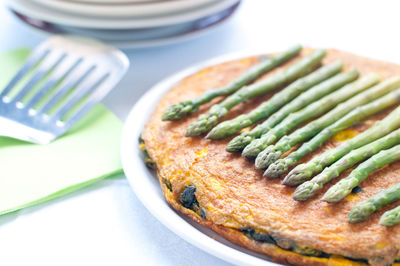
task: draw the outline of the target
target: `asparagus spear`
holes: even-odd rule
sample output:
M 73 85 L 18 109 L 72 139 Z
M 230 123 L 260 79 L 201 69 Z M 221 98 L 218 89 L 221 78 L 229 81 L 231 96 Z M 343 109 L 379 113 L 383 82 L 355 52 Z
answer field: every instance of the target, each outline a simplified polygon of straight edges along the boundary
M 198 110 L 199 106 L 210 101 L 215 98 L 219 96 L 223 96 L 232 94 L 243 86 L 253 81 L 265 73 L 278 66 L 282 64 L 295 56 L 300 52 L 302 48 L 300 45 L 296 45 L 276 56 L 270 57 L 263 61 L 252 67 L 241 75 L 236 79 L 223 87 L 207 91 L 204 94 L 197 98 L 190 100 L 171 105 L 167 108 L 162 117 L 162 120 L 179 120 L 185 116 L 190 114 Z
M 260 105 L 257 108 L 246 114 L 241 115 L 231 120 L 225 121 L 219 124 L 210 131 L 206 137 L 210 139 L 221 139 L 238 132 L 242 129 L 251 125 L 268 116 L 277 110 L 282 106 L 306 90 L 340 72 L 343 66 L 343 65 L 339 60 L 326 66 L 322 67 L 308 75 L 295 81 L 284 89 L 277 93 L 271 98 Z
M 349 194 L 353 188 L 360 184 L 361 182 L 367 178 L 369 174 L 378 169 L 386 165 L 395 161 L 400 160 L 400 145 L 397 145 L 387 150 L 383 150 L 378 153 L 359 165 L 356 169 L 352 171 L 350 175 L 343 179 L 342 179 L 328 190 L 324 195 L 322 199 L 326 201 L 331 203 L 339 201 Z
M 291 113 L 295 112 L 326 95 L 337 89 L 337 87 L 331 85 L 337 82 L 340 76 L 337 75 L 313 87 L 307 91 L 301 94 L 272 115 L 266 120 L 262 123 L 258 125 L 250 131 L 244 132 L 241 135 L 237 136 L 230 141 L 226 149 L 230 152 L 234 152 L 243 150 L 251 141 L 260 137 L 265 133 L 282 121 L 285 117 Z
M 348 216 L 348 222 L 354 223 L 363 221 L 374 212 L 378 211 L 385 206 L 396 201 L 400 200 L 400 183 L 397 183 L 389 188 L 381 191 L 377 194 L 364 201 L 357 204 L 352 208 Z M 396 149 L 400 150 L 399 147 Z
M 379 222 L 381 225 L 388 226 L 393 226 L 399 223 L 400 223 L 400 206 L 397 207 L 391 210 L 385 212 L 381 217 Z
M 312 130 L 313 126 L 309 127 L 310 125 L 328 120 L 330 121 L 331 126 L 316 135 L 313 139 L 302 146 L 296 151 L 292 153 L 284 159 L 279 160 L 271 165 L 265 173 L 268 177 L 275 178 L 287 172 L 288 168 L 292 166 L 303 157 L 314 150 L 322 144 L 329 138 L 341 130 L 360 120 L 389 106 L 397 103 L 397 94 L 390 95 L 367 107 L 360 109 L 359 108 L 353 111 L 343 119 L 337 120 L 354 107 L 364 104 L 399 87 L 400 85 L 400 80 L 396 78 L 388 79 L 368 90 L 357 95 L 344 103 L 340 104 L 330 112 L 319 119 L 296 131 L 286 138 L 282 138 L 277 145 L 277 153 L 286 151 L 298 143 L 304 140 L 308 128 Z M 342 109 L 346 109 L 345 112 L 341 112 Z
M 400 127 L 400 107 L 398 107 L 384 119 L 375 123 L 374 126 L 353 138 L 347 141 L 335 148 L 327 151 L 321 155 L 315 157 L 308 162 L 297 166 L 287 175 L 283 181 L 284 184 L 292 186 L 300 184 L 306 181 L 314 174 L 321 172 L 323 168 L 330 165 L 351 151 L 371 142 L 387 134 Z
M 306 200 L 314 195 L 318 191 L 322 189 L 324 185 L 333 179 L 337 177 L 344 171 L 350 168 L 357 163 L 370 157 L 382 150 L 390 148 L 395 145 L 400 144 L 400 128 L 391 133 L 377 140 L 357 149 L 352 151 L 348 154 L 333 164 L 329 167 L 325 168 L 324 171 L 310 180 L 305 182 L 297 187 L 294 193 L 293 198 L 296 200 L 302 201 Z M 397 94 L 400 96 L 400 93 Z
M 327 52 L 324 50 L 318 50 L 303 58 L 286 69 L 266 78 L 266 79 L 251 85 L 243 87 L 228 97 L 218 104 L 213 105 L 207 113 L 199 116 L 197 121 L 194 122 L 189 125 L 184 136 L 197 136 L 208 131 L 218 123 L 218 119 L 225 115 L 229 110 L 238 104 L 247 100 L 264 94 L 280 87 L 284 84 L 293 81 L 309 72 L 319 64 Z
M 333 107 L 337 103 L 346 99 L 352 96 L 366 87 L 364 86 L 359 86 L 359 82 L 354 86 L 343 88 L 333 93 L 328 95 L 297 112 L 292 113 L 276 126 L 258 139 L 253 140 L 243 151 L 242 155 L 249 158 L 252 158 L 256 156 L 269 145 L 273 143 L 282 136 L 301 123 L 322 114 Z M 348 72 L 337 75 L 336 82 L 332 82 L 331 85 L 336 87 L 336 89 L 354 80 L 359 76 L 359 72 L 356 69 Z M 258 167 L 257 162 L 255 167 Z
M 338 105 L 328 113 L 309 123 L 305 126 L 297 130 L 290 135 L 282 137 L 275 145 L 271 145 L 258 154 L 256 161 L 256 167 L 261 168 L 267 168 L 272 163 L 279 159 L 283 153 L 289 150 L 297 144 L 315 135 L 329 125 L 337 121 L 338 117 L 341 117 L 346 114 L 359 105 L 366 103 L 383 94 L 382 90 L 375 90 L 373 87 L 372 89 L 356 95 L 345 102 Z M 298 113 L 305 113 L 308 108 L 308 113 L 311 114 L 315 113 L 315 108 L 319 108 L 316 105 L 321 102 L 321 106 L 326 105 L 324 101 L 328 102 L 332 105 L 336 104 L 339 101 L 344 99 L 337 96 L 355 90 L 356 91 L 353 95 L 361 90 L 369 88 L 379 82 L 379 77 L 374 74 L 370 74 L 355 82 L 325 97 L 319 101 L 312 104 Z

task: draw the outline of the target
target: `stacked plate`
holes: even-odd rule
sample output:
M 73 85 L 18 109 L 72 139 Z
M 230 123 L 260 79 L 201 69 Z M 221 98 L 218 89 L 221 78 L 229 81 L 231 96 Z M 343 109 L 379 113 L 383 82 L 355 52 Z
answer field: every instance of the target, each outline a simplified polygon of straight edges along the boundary
M 77 34 L 102 40 L 120 48 L 135 48 L 162 45 L 189 39 L 216 27 L 229 18 L 239 5 L 240 0 L 8 0 L 7 3 L 10 9 L 24 22 L 38 29 L 53 33 L 66 33 Z

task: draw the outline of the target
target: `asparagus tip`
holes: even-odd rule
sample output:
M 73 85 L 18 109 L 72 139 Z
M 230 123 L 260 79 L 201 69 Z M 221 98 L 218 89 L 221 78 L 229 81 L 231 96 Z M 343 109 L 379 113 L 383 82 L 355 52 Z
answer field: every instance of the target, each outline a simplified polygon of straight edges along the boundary
M 271 164 L 264 173 L 264 177 L 265 176 L 269 178 L 278 178 L 282 176 L 285 172 L 287 172 L 288 167 L 287 160 L 283 159 L 278 159 L 278 160 Z
M 241 135 L 237 136 L 230 141 L 227 146 L 226 149 L 228 152 L 237 152 L 241 151 L 252 141 L 252 137 L 250 136 L 244 135 Z
M 338 185 L 340 182 L 333 186 L 323 195 L 322 200 L 327 202 L 330 203 L 335 203 L 341 200 L 351 192 L 351 190 L 341 187 L 343 186 Z
M 271 179 L 275 179 L 280 177 L 280 174 L 276 172 L 278 171 L 271 170 L 271 166 L 274 166 L 272 165 L 268 167 L 265 171 L 263 175 L 263 176 L 268 178 Z
M 215 140 L 220 139 L 224 138 L 222 136 L 218 134 L 218 132 L 214 130 L 216 128 L 214 128 L 204 137 L 207 139 Z
M 310 181 L 307 181 L 297 187 L 293 195 L 293 198 L 298 201 L 305 201 L 314 195 L 314 194 L 318 189 L 319 188 L 318 184 L 315 183 Z
M 312 174 L 311 170 L 307 169 L 303 169 L 302 165 L 299 165 L 291 171 L 284 179 L 282 182 L 282 184 L 289 186 L 295 186 L 300 184 L 304 182 L 310 178 Z
M 397 208 L 387 211 L 382 215 L 380 219 L 379 224 L 385 226 L 393 226 L 399 223 L 400 223 L 400 214 L 399 209 L 400 207 L 397 207 Z
M 206 138 L 208 139 L 212 139 L 216 140 L 225 138 L 226 137 L 236 133 L 239 129 L 238 126 L 241 126 L 234 123 L 231 123 L 233 122 L 229 120 L 221 123 L 216 126 L 207 134 Z
M 256 158 L 255 162 L 256 168 L 260 169 L 264 169 L 267 168 L 273 163 L 280 158 L 281 154 L 282 154 L 279 150 L 274 147 L 276 146 L 271 145 L 261 152 L 260 152 Z
M 202 134 L 203 132 L 197 128 L 200 128 L 196 126 L 199 124 L 197 122 L 196 124 L 197 120 L 196 122 L 193 123 L 188 126 L 185 132 L 185 137 L 189 137 L 198 136 Z
M 255 158 L 261 151 L 259 147 L 258 146 L 259 139 L 255 139 L 248 145 L 244 148 L 242 152 L 242 156 L 248 158 Z
M 208 131 L 216 124 L 218 119 L 216 116 L 212 115 L 200 115 L 197 121 L 194 122 L 189 125 L 186 130 L 185 135 L 186 137 L 197 136 L 198 136 Z
M 355 205 L 351 210 L 348 215 L 348 222 L 353 223 L 361 222 L 365 220 L 369 215 L 369 212 L 365 212 L 360 206 L 362 205 Z
M 168 107 L 165 111 L 162 116 L 162 121 L 170 121 L 179 120 L 185 116 L 195 111 L 198 108 L 190 101 L 186 101 L 188 102 L 177 103 L 179 104 L 174 104 Z

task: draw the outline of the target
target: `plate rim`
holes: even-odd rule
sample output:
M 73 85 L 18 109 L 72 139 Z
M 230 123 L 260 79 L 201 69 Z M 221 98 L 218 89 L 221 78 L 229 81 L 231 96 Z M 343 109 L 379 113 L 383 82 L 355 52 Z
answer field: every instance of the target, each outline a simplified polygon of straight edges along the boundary
M 178 34 L 160 38 L 149 39 L 145 40 L 101 40 L 104 42 L 122 49 L 137 49 L 164 46 L 187 41 L 200 37 L 217 29 L 229 22 L 232 19 L 240 5 L 240 0 L 238 3 L 221 12 L 229 11 L 229 13 L 221 19 L 211 24 L 199 29 L 187 31 L 183 33 Z M 16 12 L 18 11 L 13 11 L 16 16 L 20 19 L 24 26 L 28 27 L 43 35 L 48 36 L 56 32 L 58 33 L 58 25 L 63 26 L 59 24 L 49 24 L 51 27 L 55 25 L 56 31 L 52 30 L 45 30 L 35 25 L 26 21 L 21 16 L 28 18 L 31 18 Z M 73 32 L 72 33 L 66 30 L 60 33 L 65 34 L 77 34 Z M 187 22 L 193 25 L 197 22 Z M 78 35 L 83 35 L 80 32 Z M 129 30 L 128 28 L 123 30 Z
M 148 172 L 139 154 L 137 140 L 144 125 L 148 118 L 154 111 L 154 105 L 149 103 L 156 104 L 170 89 L 184 78 L 197 72 L 207 67 L 225 62 L 258 55 L 271 53 L 271 51 L 260 50 L 252 51 L 245 50 L 220 56 L 194 64 L 164 79 L 157 83 L 140 98 L 133 107 L 126 118 L 122 132 L 121 141 L 121 159 L 123 168 L 129 184 L 136 195 L 149 212 L 159 221 L 171 231 L 186 241 L 208 253 L 228 262 L 243 265 L 260 265 L 267 266 L 280 265 L 273 262 L 257 257 L 224 244 L 210 237 L 196 228 L 188 222 L 167 204 L 163 195 L 161 194 L 162 201 L 168 208 L 163 209 L 155 208 L 154 203 L 157 199 L 151 198 L 148 192 L 144 191 L 143 187 L 139 187 L 137 178 L 138 174 L 147 177 L 148 173 L 143 173 L 144 170 Z M 185 233 L 188 229 L 192 234 Z M 251 250 L 243 249 L 251 253 Z M 157 179 L 156 181 L 159 188 L 159 183 Z M 143 109 L 147 110 L 144 113 Z M 142 114 L 149 113 L 146 115 Z
M 173 1 L 169 1 L 151 2 L 140 4 L 130 2 L 120 3 L 102 3 L 92 2 L 70 1 L 61 0 L 57 1 L 41 0 L 33 0 L 36 2 L 55 9 L 70 12 L 76 12 L 81 15 L 98 16 L 103 16 L 115 18 L 117 16 L 122 16 L 131 17 L 136 16 L 141 17 L 167 15 L 171 13 L 184 12 L 190 9 L 203 7 L 211 3 L 215 0 L 197 0 L 193 1 L 193 6 L 189 5 L 185 2 L 175 0 Z M 111 10 L 113 14 L 109 14 Z
M 185 13 L 185 12 L 176 15 L 172 15 L 155 18 L 154 17 L 142 18 L 128 17 L 119 19 L 95 17 L 84 17 L 70 13 L 62 12 L 58 10 L 52 10 L 44 6 L 32 3 L 26 0 L 6 0 L 6 4 L 13 10 L 26 16 L 39 20 L 45 21 L 49 23 L 60 24 L 68 26 L 97 29 L 142 29 L 165 26 L 169 26 L 197 20 L 210 15 L 218 13 L 240 3 L 240 0 L 220 0 L 222 2 L 214 3 L 206 8 Z

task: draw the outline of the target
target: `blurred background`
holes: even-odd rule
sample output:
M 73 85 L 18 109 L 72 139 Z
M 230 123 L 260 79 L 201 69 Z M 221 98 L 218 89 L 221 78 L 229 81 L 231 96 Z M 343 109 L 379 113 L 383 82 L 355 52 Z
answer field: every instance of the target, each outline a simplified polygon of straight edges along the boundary
M 341 49 L 361 55 L 400 63 L 400 36 L 398 32 L 400 3 L 396 1 L 324 1 L 214 0 L 138 1 L 120 0 L 111 4 L 105 0 L 72 1 L 62 0 L 8 0 L 0 4 L 0 52 L 23 47 L 32 48 L 54 33 L 71 33 L 98 38 L 123 49 L 131 61 L 131 66 L 123 80 L 103 101 L 118 117 L 124 120 L 137 100 L 157 82 L 184 68 L 216 56 L 240 51 L 267 52 L 279 51 L 297 42 L 306 46 Z M 126 180 L 122 177 L 106 180 L 84 190 L 43 205 L 22 211 L 22 215 L 13 214 L 0 217 L 0 248 L 2 255 L 0 265 L 27 265 L 34 261 L 46 265 L 229 265 L 191 245 L 172 233 L 151 216 L 132 192 Z

